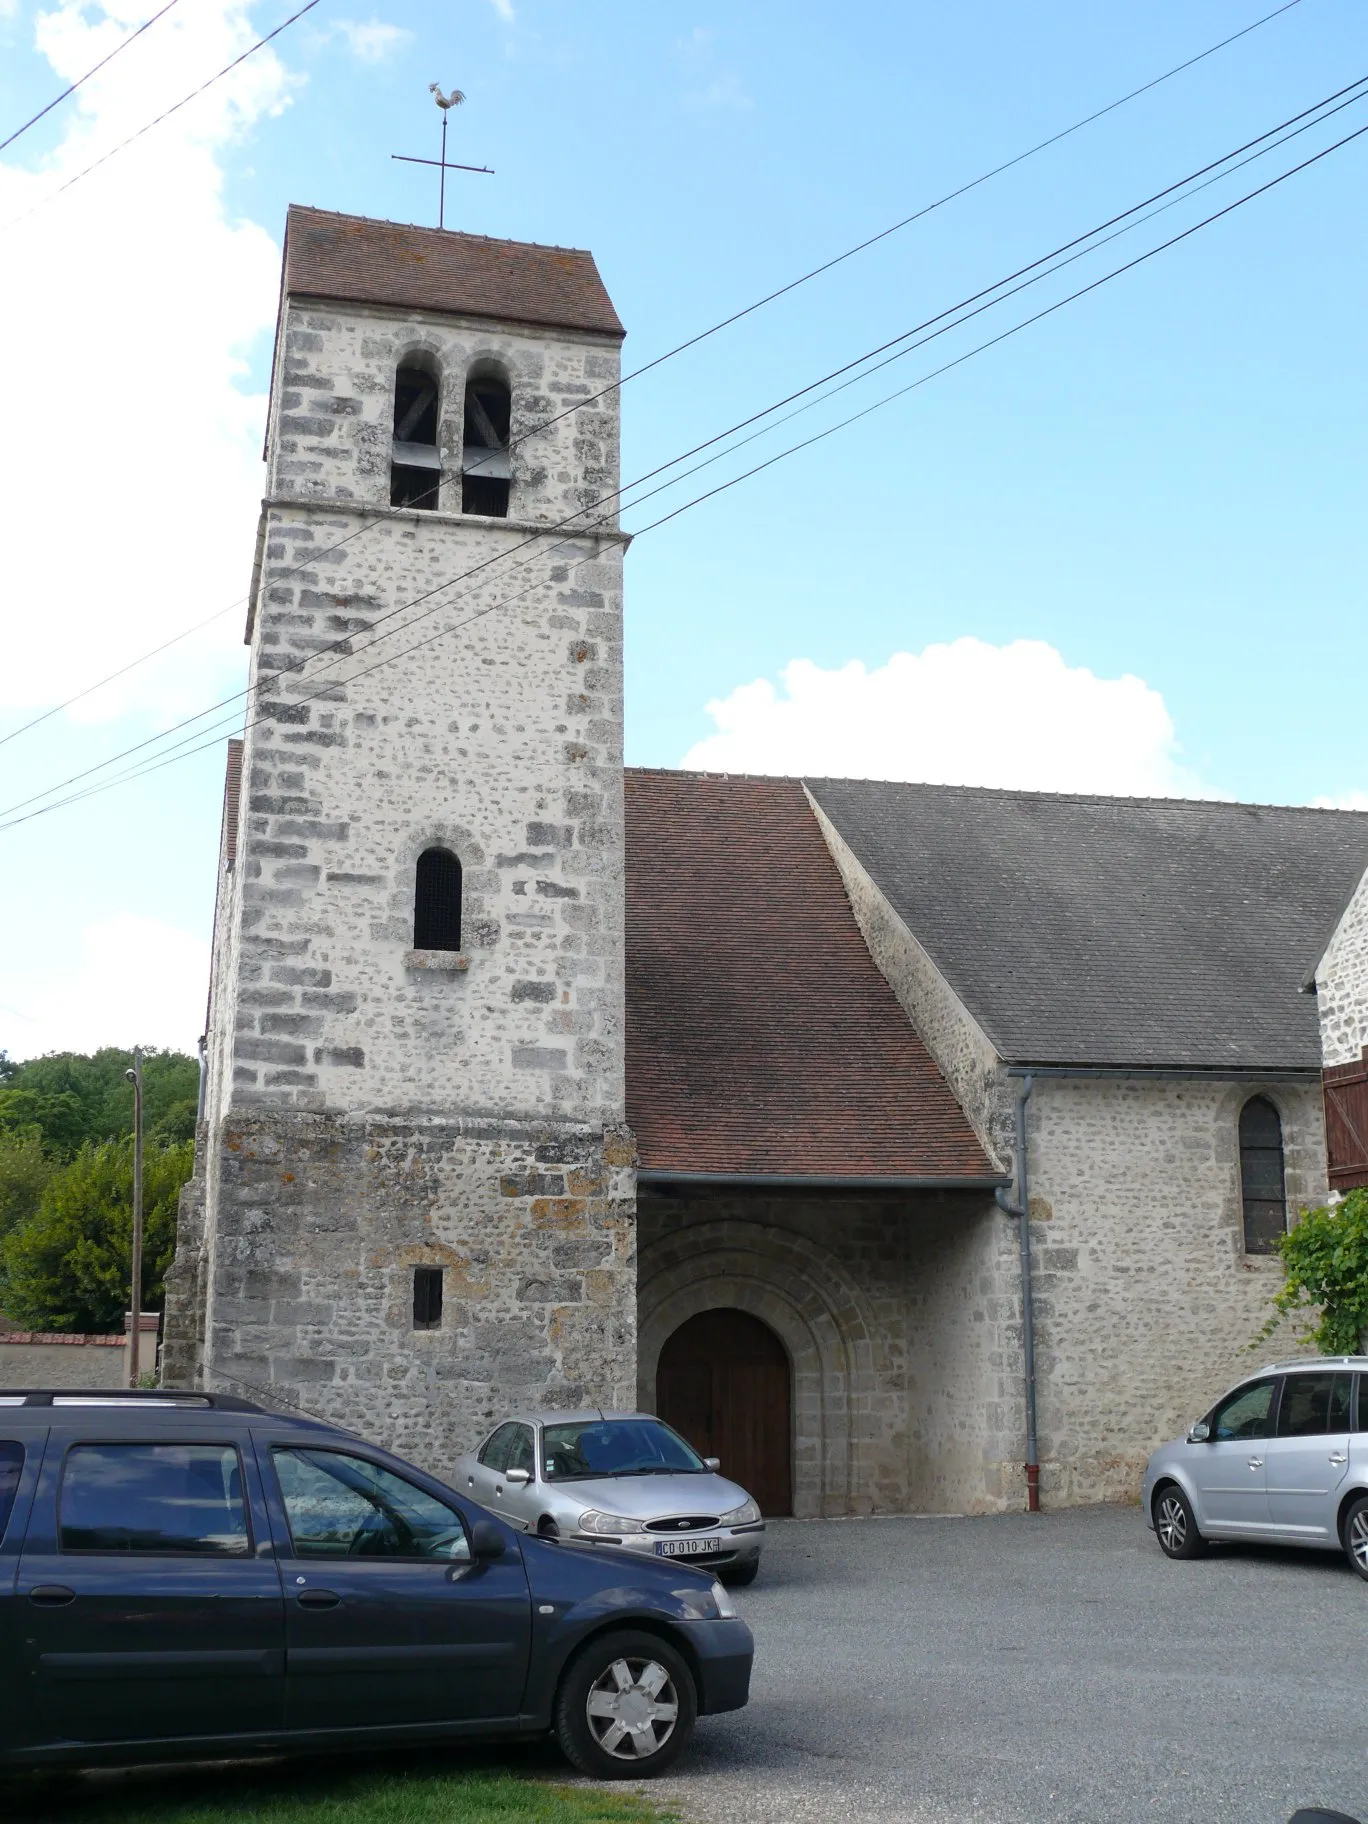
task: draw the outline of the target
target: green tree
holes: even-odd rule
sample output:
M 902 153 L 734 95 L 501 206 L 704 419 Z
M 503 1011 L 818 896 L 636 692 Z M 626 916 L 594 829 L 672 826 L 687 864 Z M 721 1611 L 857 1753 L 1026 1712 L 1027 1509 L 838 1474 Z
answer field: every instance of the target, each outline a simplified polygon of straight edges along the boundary
M 1358 1354 L 1368 1327 L 1368 1187 L 1352 1190 L 1340 1203 L 1308 1211 L 1279 1243 L 1286 1283 L 1273 1298 L 1273 1314 L 1258 1340 L 1266 1340 L 1283 1318 L 1316 1313 L 1315 1321 L 1305 1323 L 1299 1340 L 1311 1342 L 1324 1354 Z
M 129 1138 L 83 1147 L 72 1162 L 56 1170 L 43 1191 L 37 1211 L 0 1241 L 0 1302 L 12 1323 L 23 1328 L 69 1332 L 107 1333 L 121 1330 L 128 1297 L 132 1222 L 132 1142 Z M 144 1161 L 144 1220 L 143 1303 L 145 1309 L 160 1309 L 164 1301 L 163 1279 L 174 1253 L 178 1194 L 193 1168 L 193 1143 L 185 1142 L 169 1147 L 147 1146 Z
M 129 1134 L 133 1119 L 133 1093 L 125 1074 L 132 1063 L 132 1051 L 108 1046 L 92 1054 L 55 1053 L 16 1064 L 6 1059 L 0 1074 L 0 1135 L 36 1126 L 47 1150 L 61 1160 L 72 1160 L 84 1144 L 98 1144 Z M 185 1053 L 152 1049 L 143 1054 L 144 1128 L 147 1136 L 170 1145 L 193 1137 L 198 1090 L 198 1062 Z
M 38 1209 L 42 1193 L 57 1168 L 56 1163 L 44 1149 L 40 1132 L 35 1127 L 0 1135 L 0 1237 L 31 1217 Z

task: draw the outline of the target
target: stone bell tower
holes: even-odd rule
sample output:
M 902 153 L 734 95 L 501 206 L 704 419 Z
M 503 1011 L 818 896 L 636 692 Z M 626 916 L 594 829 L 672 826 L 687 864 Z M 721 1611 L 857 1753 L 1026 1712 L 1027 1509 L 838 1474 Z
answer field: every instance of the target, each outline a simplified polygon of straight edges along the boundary
M 616 515 L 620 325 L 589 254 L 293 208 L 289 212 L 266 455 L 268 474 L 248 620 L 252 685 L 243 743 L 229 757 L 197 1175 L 186 1191 L 168 1301 L 165 1379 L 278 1400 L 365 1431 L 437 1468 L 512 1404 L 630 1403 L 635 1377 L 632 1139 L 624 1125 L 621 535 Z

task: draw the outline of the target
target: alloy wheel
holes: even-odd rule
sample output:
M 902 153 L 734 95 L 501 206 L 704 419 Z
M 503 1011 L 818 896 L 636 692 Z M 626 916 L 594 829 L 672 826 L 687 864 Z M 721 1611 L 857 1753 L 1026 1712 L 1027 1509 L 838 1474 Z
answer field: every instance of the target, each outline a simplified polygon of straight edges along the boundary
M 1180 1496 L 1171 1491 L 1162 1496 L 1156 1507 L 1156 1526 L 1161 1544 L 1167 1553 L 1174 1555 L 1182 1551 L 1188 1536 L 1188 1520 L 1185 1505 Z
M 653 1659 L 616 1659 L 591 1686 L 585 1705 L 589 1727 L 599 1747 L 616 1759 L 647 1759 L 662 1748 L 674 1731 L 679 1709 L 678 1699 L 668 1669 Z
M 1360 1508 L 1353 1516 L 1347 1530 L 1347 1543 L 1349 1551 L 1355 1562 L 1356 1566 L 1363 1575 L 1368 1576 L 1368 1508 Z

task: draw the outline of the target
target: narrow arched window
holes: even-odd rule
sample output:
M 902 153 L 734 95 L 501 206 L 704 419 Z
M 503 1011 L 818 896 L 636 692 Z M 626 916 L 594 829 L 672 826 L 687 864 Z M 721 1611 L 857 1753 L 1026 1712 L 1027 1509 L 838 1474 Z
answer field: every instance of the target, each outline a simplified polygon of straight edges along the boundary
M 511 412 L 511 396 L 508 384 L 500 374 L 491 371 L 472 374 L 465 391 L 462 472 L 462 512 L 500 518 L 508 516 L 511 474 L 509 448 Z
M 462 870 L 458 858 L 446 849 L 434 847 L 423 852 L 417 862 L 413 943 L 416 950 L 459 951 L 461 946 L 461 900 Z
M 1282 1124 L 1277 1108 L 1265 1097 L 1254 1097 L 1244 1105 L 1240 1116 L 1239 1133 L 1244 1235 L 1247 1253 L 1273 1253 L 1279 1239 L 1286 1233 L 1286 1203 Z
M 441 480 L 441 467 L 438 439 L 440 376 L 435 365 L 419 357 L 403 362 L 396 371 L 391 479 L 391 505 L 432 510 L 437 507 Z

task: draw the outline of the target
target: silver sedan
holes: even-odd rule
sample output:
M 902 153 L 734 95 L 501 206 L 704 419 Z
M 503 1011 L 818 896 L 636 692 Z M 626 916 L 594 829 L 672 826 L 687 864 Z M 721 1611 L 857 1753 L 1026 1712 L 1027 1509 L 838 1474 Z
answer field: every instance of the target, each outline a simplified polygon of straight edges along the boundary
M 496 1428 L 475 1452 L 457 1461 L 454 1485 L 518 1528 L 544 1536 L 608 1544 L 658 1557 L 678 1558 L 715 1572 L 728 1584 L 748 1585 L 757 1575 L 765 1526 L 758 1505 L 742 1488 L 720 1476 L 718 1459 L 702 1459 L 686 1441 L 651 1414 L 594 1410 L 578 1412 L 535 1412 L 514 1415 Z

